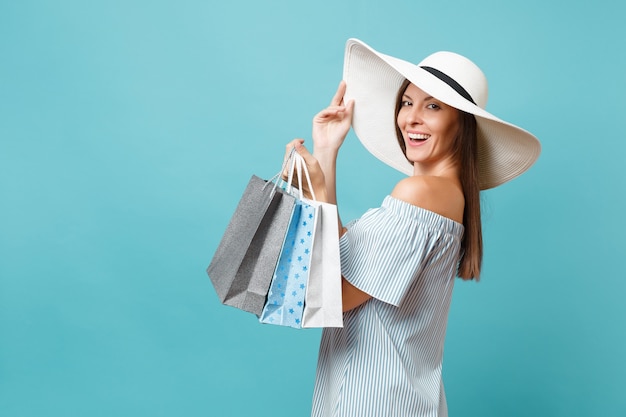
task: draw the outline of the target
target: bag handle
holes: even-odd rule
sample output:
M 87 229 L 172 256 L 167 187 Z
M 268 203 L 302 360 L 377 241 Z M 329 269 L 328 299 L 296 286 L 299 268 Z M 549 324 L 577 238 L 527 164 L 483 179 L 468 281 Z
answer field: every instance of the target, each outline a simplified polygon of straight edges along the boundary
M 303 157 L 296 152 L 296 162 L 297 164 L 299 182 L 301 183 L 302 174 L 301 176 L 302 171 L 304 171 L 308 186 L 311 194 L 312 200 L 317 201 L 312 184 L 309 172 Z
M 317 201 L 316 199 L 309 172 L 303 157 L 299 153 L 295 152 L 295 147 L 290 154 L 291 164 L 288 177 L 287 192 L 292 192 L 292 184 L 293 176 L 294 172 L 297 172 L 298 180 L 298 188 L 300 199 L 304 198 L 302 190 L 302 175 L 303 170 L 307 181 L 307 184 L 311 193 L 312 200 Z
M 281 170 L 269 180 L 266 183 L 263 188 L 267 186 L 271 183 L 273 183 L 272 195 L 274 194 L 279 182 L 278 179 L 280 178 L 282 188 L 285 188 L 287 192 L 292 193 L 292 181 L 294 172 L 297 172 L 298 180 L 298 188 L 300 199 L 304 198 L 302 191 L 302 172 L 303 170 L 311 193 L 312 200 L 317 201 L 311 181 L 309 172 L 303 157 L 295 151 L 295 147 L 292 148 L 287 157 L 283 162 Z M 289 165 L 288 178 L 285 187 L 285 180 L 282 179 L 282 174 Z
M 285 159 L 282 166 L 281 170 L 266 182 L 263 187 L 264 188 L 270 184 L 273 184 L 271 195 L 272 197 L 276 191 L 276 189 L 279 185 L 279 178 L 282 183 L 281 188 L 285 189 L 285 180 L 282 179 L 282 175 L 285 171 L 289 163 L 293 161 L 293 156 L 296 152 L 295 153 L 295 147 L 291 149 L 289 155 Z

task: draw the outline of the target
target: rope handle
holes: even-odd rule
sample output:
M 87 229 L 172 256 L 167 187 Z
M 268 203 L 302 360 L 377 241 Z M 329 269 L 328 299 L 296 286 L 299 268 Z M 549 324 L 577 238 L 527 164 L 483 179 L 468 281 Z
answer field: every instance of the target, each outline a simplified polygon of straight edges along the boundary
M 288 181 L 288 192 L 291 192 L 292 178 L 294 171 L 297 171 L 299 191 L 300 200 L 304 198 L 302 190 L 302 176 L 303 170 L 305 175 L 309 189 L 311 193 L 312 200 L 317 201 L 316 199 L 309 172 L 303 157 L 298 153 L 294 151 L 292 159 L 292 166 L 290 170 Z
M 273 187 L 271 195 L 272 197 L 280 183 L 281 188 L 284 188 L 288 193 L 292 193 L 292 183 L 294 172 L 297 172 L 298 182 L 298 190 L 300 199 L 304 198 L 302 190 L 302 172 L 304 172 L 311 195 L 313 200 L 317 201 L 315 195 L 312 185 L 309 172 L 303 157 L 295 151 L 295 147 L 291 149 L 291 150 L 287 158 L 283 162 L 281 170 L 275 175 L 267 181 L 263 188 L 267 186 L 271 183 Z M 282 178 L 282 174 L 289 165 L 287 182 Z
M 280 182 L 280 187 L 284 189 L 286 186 L 285 180 L 282 179 L 282 174 L 285 170 L 290 162 L 291 162 L 293 158 L 293 154 L 295 153 L 295 146 L 290 152 L 286 159 L 283 162 L 282 168 L 279 172 L 269 179 L 263 187 L 263 189 L 269 185 L 269 183 L 273 185 L 271 194 L 270 195 L 270 199 L 275 194 L 276 190 Z

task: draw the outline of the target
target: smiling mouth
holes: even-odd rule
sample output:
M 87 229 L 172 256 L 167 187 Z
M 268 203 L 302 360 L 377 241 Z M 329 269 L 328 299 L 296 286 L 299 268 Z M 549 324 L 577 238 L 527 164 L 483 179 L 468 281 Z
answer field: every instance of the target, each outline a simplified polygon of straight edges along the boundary
M 411 141 L 417 143 L 426 141 L 431 135 L 427 134 L 422 134 L 408 133 L 408 137 L 410 140 Z

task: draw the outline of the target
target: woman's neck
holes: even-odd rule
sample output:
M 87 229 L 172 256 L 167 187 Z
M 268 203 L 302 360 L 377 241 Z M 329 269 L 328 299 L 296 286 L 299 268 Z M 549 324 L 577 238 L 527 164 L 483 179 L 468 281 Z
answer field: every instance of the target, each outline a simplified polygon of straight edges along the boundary
M 414 176 L 431 176 L 448 178 L 460 183 L 460 169 L 459 164 L 451 159 L 448 159 L 429 164 L 417 162 L 414 163 Z

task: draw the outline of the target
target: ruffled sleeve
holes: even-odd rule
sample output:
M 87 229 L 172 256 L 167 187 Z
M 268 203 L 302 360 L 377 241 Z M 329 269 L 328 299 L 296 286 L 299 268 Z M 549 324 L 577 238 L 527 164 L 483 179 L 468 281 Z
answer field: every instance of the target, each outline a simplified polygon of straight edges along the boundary
M 413 282 L 419 276 L 422 269 L 426 267 L 433 252 L 444 250 L 458 251 L 460 239 L 463 232 L 463 225 L 435 213 L 412 205 L 387 195 L 380 208 L 372 209 L 367 212 L 358 220 L 348 225 L 348 230 L 340 239 L 341 266 L 342 274 L 348 282 L 375 298 L 395 306 L 399 305 Z

